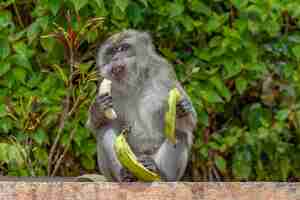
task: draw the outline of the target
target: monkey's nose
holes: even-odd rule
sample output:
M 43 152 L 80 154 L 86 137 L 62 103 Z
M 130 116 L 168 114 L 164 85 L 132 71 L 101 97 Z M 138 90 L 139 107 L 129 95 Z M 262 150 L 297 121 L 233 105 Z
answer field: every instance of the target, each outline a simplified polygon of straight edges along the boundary
M 125 65 L 116 65 L 118 66 L 113 67 L 112 71 L 114 72 L 112 73 L 120 73 L 124 71 L 125 67 Z
M 124 64 L 120 64 L 115 66 L 112 68 L 112 75 L 116 78 L 121 78 L 125 70 L 125 66 Z

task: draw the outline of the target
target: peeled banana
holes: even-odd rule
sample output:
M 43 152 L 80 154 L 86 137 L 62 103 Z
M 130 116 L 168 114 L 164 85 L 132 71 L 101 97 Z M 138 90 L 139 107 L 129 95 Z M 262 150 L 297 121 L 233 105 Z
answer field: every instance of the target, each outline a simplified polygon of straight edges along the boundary
M 111 95 L 111 81 L 107 79 L 103 79 L 103 81 L 101 83 L 99 91 L 99 95 L 103 95 L 107 93 L 109 95 Z M 117 118 L 117 115 L 113 108 L 110 108 L 106 109 L 104 113 L 107 118 L 112 120 Z
M 176 119 L 176 108 L 177 102 L 181 99 L 181 95 L 178 89 L 176 88 L 174 88 L 169 92 L 168 105 L 169 108 L 165 115 L 165 128 L 164 132 L 167 139 L 168 138 L 171 143 L 176 144 L 176 138 L 175 131 L 176 123 L 175 125 Z
M 138 178 L 138 180 L 145 181 L 158 181 L 160 180 L 160 176 L 144 167 L 141 163 L 139 163 L 136 157 L 132 151 L 125 138 L 124 133 L 121 133 L 116 139 L 114 145 L 118 160 L 119 160 L 123 167 L 127 168 L 134 176 Z

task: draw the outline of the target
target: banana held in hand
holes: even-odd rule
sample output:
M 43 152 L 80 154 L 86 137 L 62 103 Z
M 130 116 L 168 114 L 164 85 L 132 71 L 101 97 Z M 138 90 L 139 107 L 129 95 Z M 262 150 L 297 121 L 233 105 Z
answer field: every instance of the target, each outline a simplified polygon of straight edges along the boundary
M 99 95 L 109 94 L 107 95 L 111 96 L 111 81 L 107 79 L 103 79 L 103 81 L 101 83 L 99 91 Z M 104 113 L 107 118 L 113 120 L 111 119 L 116 119 L 117 117 L 117 115 L 113 108 L 110 108 L 106 109 Z
M 181 97 L 179 90 L 177 88 L 173 88 L 175 89 L 170 90 L 169 94 L 168 103 L 169 108 L 165 115 L 165 136 L 174 144 L 176 144 L 176 138 L 175 131 L 176 123 L 175 125 L 176 119 L 176 106 Z
M 122 165 L 123 166 L 129 170 L 132 174 L 140 180 L 145 181 L 156 181 L 160 180 L 160 176 L 144 167 L 141 163 L 139 163 L 137 159 L 127 142 L 123 133 L 121 133 L 116 139 L 114 146 L 117 156 L 118 159 Z

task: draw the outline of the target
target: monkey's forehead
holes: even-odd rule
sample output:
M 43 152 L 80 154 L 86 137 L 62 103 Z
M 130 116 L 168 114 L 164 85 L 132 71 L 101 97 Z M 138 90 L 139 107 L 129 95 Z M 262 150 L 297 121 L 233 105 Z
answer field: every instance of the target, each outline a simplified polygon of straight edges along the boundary
M 107 42 L 112 44 L 114 45 L 118 44 L 122 41 L 130 38 L 133 39 L 136 37 L 138 37 L 141 33 L 142 35 L 142 32 L 135 30 L 129 29 L 131 30 L 126 30 L 115 34 L 108 38 Z

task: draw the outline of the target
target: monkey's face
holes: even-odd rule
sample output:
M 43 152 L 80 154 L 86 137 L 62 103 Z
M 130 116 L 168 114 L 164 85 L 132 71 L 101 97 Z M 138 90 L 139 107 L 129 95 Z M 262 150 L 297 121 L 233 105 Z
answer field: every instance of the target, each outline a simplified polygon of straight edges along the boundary
M 136 87 L 139 83 L 138 81 L 142 79 L 145 63 L 147 63 L 148 56 L 147 47 L 147 42 L 148 44 L 150 39 L 147 34 L 136 31 L 124 31 L 111 37 L 103 44 L 99 50 L 98 54 L 97 65 L 101 74 L 103 77 L 112 81 L 116 84 L 119 84 L 122 88 L 132 86 Z
M 127 41 L 121 41 L 114 44 L 111 44 L 103 47 L 104 49 L 103 51 L 104 55 L 99 55 L 103 57 L 102 58 L 98 63 L 98 67 L 100 68 L 100 72 L 103 77 L 117 82 L 121 84 L 125 84 L 131 81 L 131 79 L 134 74 L 132 74 L 136 69 L 136 64 L 135 59 L 136 55 L 135 53 L 135 49 L 133 45 Z

